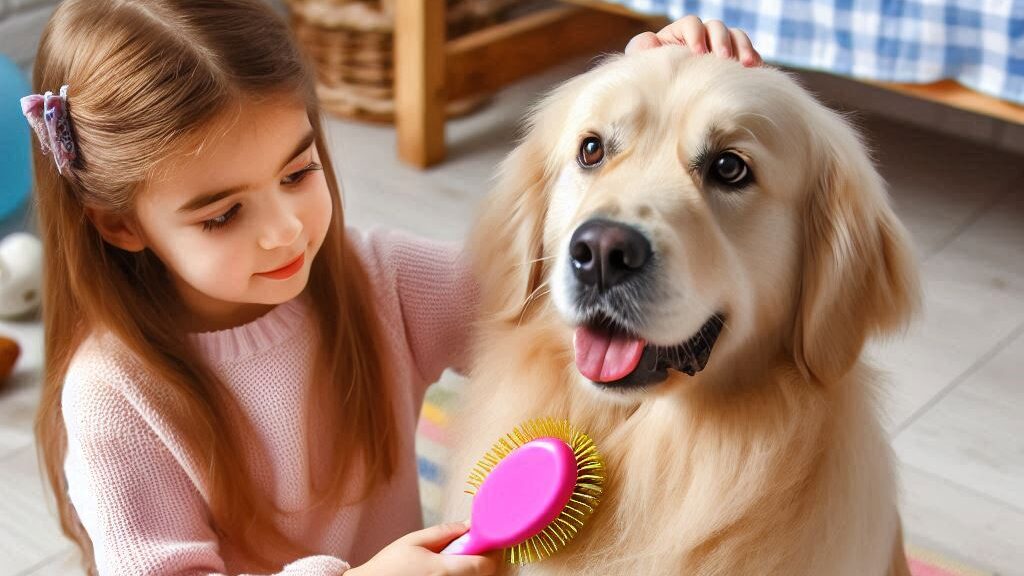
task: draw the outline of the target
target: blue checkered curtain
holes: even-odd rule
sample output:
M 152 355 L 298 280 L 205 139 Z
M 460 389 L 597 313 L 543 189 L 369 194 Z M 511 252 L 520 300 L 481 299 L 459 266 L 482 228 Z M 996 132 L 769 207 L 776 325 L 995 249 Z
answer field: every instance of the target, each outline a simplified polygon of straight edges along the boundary
M 1024 0 L 610 0 L 639 12 L 662 15 L 675 19 L 693 13 L 704 19 L 717 19 L 746 31 L 765 60 L 780 64 L 881 81 L 924 83 L 951 78 L 977 91 L 1024 105 Z

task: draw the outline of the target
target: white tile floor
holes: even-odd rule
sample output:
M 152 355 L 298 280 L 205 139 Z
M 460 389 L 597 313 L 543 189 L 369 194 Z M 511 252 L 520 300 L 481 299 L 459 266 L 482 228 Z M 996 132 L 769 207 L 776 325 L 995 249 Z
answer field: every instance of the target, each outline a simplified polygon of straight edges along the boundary
M 904 488 L 903 517 L 910 542 L 944 552 L 1005 575 L 1024 575 L 1024 360 L 1024 157 L 875 116 L 861 115 L 861 123 L 889 182 L 898 213 L 911 231 L 921 262 L 926 304 L 924 315 L 903 339 L 871 346 L 870 355 L 893 374 L 887 411 L 890 431 L 899 457 Z M 493 105 L 471 117 L 449 124 L 450 159 L 438 169 L 420 173 L 395 162 L 393 129 L 333 121 L 330 125 L 334 156 L 338 161 L 346 194 L 346 214 L 350 224 L 395 226 L 435 238 L 460 239 L 469 227 L 475 207 L 486 192 L 496 165 L 513 145 L 519 117 L 539 91 L 579 69 L 570 65 L 501 93 Z M 77 574 L 69 544 L 60 537 L 41 488 L 30 427 L 38 393 L 41 329 L 37 322 L 1 322 L 0 333 L 16 336 L 26 350 L 11 384 L 0 399 L 0 575 Z

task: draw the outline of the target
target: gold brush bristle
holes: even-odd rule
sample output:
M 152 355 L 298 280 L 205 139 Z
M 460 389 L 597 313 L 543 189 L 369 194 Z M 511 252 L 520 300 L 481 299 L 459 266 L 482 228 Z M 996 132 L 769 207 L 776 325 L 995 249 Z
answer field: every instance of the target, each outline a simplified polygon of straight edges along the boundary
M 519 565 L 541 560 L 550 556 L 562 548 L 577 534 L 599 503 L 604 481 L 604 463 L 591 438 L 571 425 L 568 421 L 545 418 L 528 421 L 497 441 L 486 455 L 477 463 L 468 480 L 471 487 L 465 492 L 473 496 L 497 464 L 514 450 L 527 443 L 538 438 L 549 437 L 562 439 L 574 452 L 577 468 L 577 481 L 569 501 L 557 518 L 538 534 L 520 544 L 504 549 L 504 558 L 510 563 Z

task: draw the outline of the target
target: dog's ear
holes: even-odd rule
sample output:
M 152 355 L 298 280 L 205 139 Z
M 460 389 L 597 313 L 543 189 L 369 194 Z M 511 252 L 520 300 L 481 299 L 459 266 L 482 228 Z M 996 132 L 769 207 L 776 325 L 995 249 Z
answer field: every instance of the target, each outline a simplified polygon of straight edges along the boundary
M 483 210 L 471 235 L 469 248 L 473 258 L 474 271 L 480 283 L 483 296 L 482 309 L 485 315 L 495 319 L 519 322 L 529 310 L 528 303 L 538 296 L 544 274 L 543 243 L 543 229 L 547 203 L 547 180 L 546 167 L 548 160 L 544 152 L 542 129 L 535 124 L 529 127 L 526 137 L 501 165 L 496 187 L 484 201 Z
M 890 207 L 884 181 L 875 169 L 856 133 L 841 117 L 829 111 L 818 127 L 823 137 L 818 149 L 822 152 L 817 178 L 812 183 L 805 211 L 801 297 L 795 320 L 793 351 L 798 365 L 805 376 L 813 381 L 832 382 L 842 377 L 858 358 L 868 337 L 888 333 L 905 325 L 919 305 L 919 287 L 916 268 L 905 230 Z

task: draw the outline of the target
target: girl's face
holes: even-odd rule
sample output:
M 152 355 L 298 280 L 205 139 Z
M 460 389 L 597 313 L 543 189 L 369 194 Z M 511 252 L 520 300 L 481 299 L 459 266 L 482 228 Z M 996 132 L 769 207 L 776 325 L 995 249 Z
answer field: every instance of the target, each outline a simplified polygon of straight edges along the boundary
M 220 330 L 253 320 L 271 307 L 296 297 L 306 287 L 312 263 L 325 237 L 332 215 L 332 202 L 305 107 L 298 102 L 277 100 L 243 104 L 235 115 L 208 131 L 199 147 L 170 158 L 137 199 L 136 224 L 143 243 L 157 255 L 171 273 L 188 309 L 194 314 L 191 330 Z

